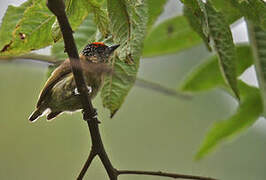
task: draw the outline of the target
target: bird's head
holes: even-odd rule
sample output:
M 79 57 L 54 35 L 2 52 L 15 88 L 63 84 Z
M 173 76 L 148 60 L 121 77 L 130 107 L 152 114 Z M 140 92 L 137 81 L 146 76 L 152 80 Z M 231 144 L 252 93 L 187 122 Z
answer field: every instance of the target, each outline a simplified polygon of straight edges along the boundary
M 89 44 L 82 50 L 81 55 L 85 56 L 86 58 L 87 59 L 91 61 L 97 63 L 99 62 L 103 63 L 107 62 L 109 57 L 111 56 L 115 49 L 116 49 L 120 46 L 118 45 L 108 46 L 101 42 L 94 42 L 90 44 Z

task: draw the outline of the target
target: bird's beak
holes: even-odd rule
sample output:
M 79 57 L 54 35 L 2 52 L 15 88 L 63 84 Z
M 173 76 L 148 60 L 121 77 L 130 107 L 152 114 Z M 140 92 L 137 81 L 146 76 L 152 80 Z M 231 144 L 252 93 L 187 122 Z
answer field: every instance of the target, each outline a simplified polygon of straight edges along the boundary
M 117 49 L 120 45 L 112 45 L 114 46 L 110 46 L 109 49 L 110 54 L 114 52 L 116 48 Z

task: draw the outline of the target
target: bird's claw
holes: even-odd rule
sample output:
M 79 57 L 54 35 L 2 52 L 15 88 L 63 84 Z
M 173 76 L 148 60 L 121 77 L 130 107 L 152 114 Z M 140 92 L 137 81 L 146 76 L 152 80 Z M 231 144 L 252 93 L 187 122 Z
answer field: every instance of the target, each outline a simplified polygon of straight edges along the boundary
M 91 114 L 85 114 L 85 112 L 86 111 L 82 110 L 83 116 L 85 118 L 83 118 L 85 121 L 96 120 L 98 121 L 96 122 L 100 124 L 102 122 L 97 119 L 98 114 L 96 109 L 95 108 Z

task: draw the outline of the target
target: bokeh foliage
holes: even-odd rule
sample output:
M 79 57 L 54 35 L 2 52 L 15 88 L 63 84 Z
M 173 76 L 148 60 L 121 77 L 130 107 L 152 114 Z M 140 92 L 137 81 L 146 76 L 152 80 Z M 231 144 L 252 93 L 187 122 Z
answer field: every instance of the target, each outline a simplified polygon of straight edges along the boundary
M 79 0 L 81 1 L 66 0 L 66 11 L 75 34 L 76 43 L 80 51 L 87 43 L 97 40 L 103 41 L 107 44 L 120 44 L 119 48 L 109 62 L 116 73 L 106 79 L 101 94 L 103 105 L 110 110 L 112 117 L 122 105 L 127 95 L 134 84 L 139 67 L 140 56 L 157 56 L 181 51 L 204 43 L 213 56 L 188 75 L 181 87 L 183 91 L 195 92 L 217 88 L 223 88 L 238 101 L 239 107 L 235 114 L 228 119 L 218 123 L 211 129 L 199 151 L 197 158 L 202 157 L 219 142 L 251 126 L 261 115 L 265 114 L 265 76 L 266 72 L 265 53 L 266 45 L 265 41 L 266 27 L 266 3 L 262 0 L 230 0 L 225 2 L 221 0 L 209 0 L 205 3 L 201 0 L 182 0 L 184 7 L 184 15 L 173 17 L 156 24 L 156 20 L 162 12 L 166 1 L 158 0 L 115 0 L 97 1 Z M 7 56 L 22 55 L 41 48 L 52 46 L 52 55 L 60 59 L 65 58 L 64 49 L 58 25 L 56 19 L 47 8 L 44 0 L 29 0 L 18 7 L 9 6 L 3 19 L 0 31 L 0 56 Z M 233 42 L 230 25 L 244 16 L 248 22 L 251 42 L 247 45 L 239 45 Z M 254 64 L 259 81 L 259 88 L 249 86 L 237 78 L 249 67 Z

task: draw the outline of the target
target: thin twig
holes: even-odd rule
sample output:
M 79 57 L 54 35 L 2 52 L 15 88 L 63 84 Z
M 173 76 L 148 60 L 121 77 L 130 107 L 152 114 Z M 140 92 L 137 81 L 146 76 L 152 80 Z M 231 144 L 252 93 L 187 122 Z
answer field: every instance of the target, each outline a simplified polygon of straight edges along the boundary
M 157 83 L 149 81 L 139 78 L 137 78 L 135 84 L 140 87 L 153 90 L 154 91 L 156 91 L 169 96 L 174 96 L 174 97 L 187 100 L 192 99 L 192 95 L 191 97 L 190 95 L 179 92 L 176 90 L 165 87 Z
M 82 180 L 87 170 L 90 166 L 93 160 L 97 154 L 94 150 L 91 150 L 91 151 L 88 158 L 81 171 L 77 179 L 78 180 Z
M 20 59 L 33 60 L 43 62 L 49 64 L 55 64 L 59 62 L 58 59 L 52 56 L 44 55 L 33 53 L 28 53 L 30 54 L 26 54 L 18 56 L 0 56 L 0 60 L 7 61 Z
M 141 171 L 125 170 L 121 170 L 117 171 L 118 175 L 130 174 L 141 175 L 150 175 L 154 176 L 169 177 L 177 179 L 184 179 L 201 180 L 218 180 L 213 178 L 207 177 L 197 176 L 187 175 L 181 174 L 169 173 L 158 171 L 157 172 L 153 171 Z

